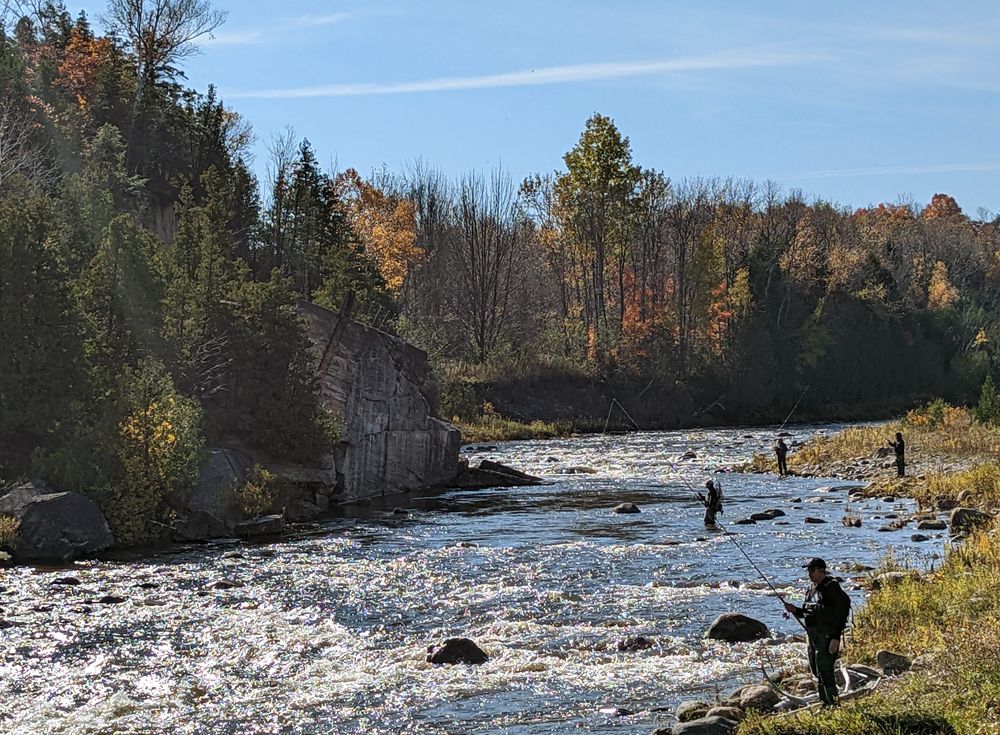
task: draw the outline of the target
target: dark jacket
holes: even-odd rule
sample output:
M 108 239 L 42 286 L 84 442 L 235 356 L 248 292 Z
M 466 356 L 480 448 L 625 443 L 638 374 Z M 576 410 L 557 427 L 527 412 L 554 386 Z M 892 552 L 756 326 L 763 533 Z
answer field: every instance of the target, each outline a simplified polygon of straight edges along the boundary
M 851 604 L 849 596 L 842 589 L 838 578 L 828 575 L 817 585 L 811 586 L 806 596 L 804 606 L 797 609 L 795 615 L 804 622 L 807 632 L 818 634 L 827 634 L 836 638 L 840 637 L 847 625 Z

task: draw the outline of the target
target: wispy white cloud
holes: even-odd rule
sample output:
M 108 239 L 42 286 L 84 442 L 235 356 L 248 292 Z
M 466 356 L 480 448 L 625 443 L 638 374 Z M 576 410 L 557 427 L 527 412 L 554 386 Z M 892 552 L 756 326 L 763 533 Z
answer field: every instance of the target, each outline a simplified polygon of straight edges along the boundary
M 918 165 L 910 165 L 839 169 L 820 170 L 809 172 L 789 174 L 776 177 L 785 180 L 796 180 L 893 175 L 953 173 L 976 173 L 1000 171 L 1000 162 L 994 163 L 965 163 Z
M 213 34 L 212 38 L 205 42 L 205 46 L 240 45 L 251 45 L 263 43 L 275 34 L 298 29 L 314 28 L 337 24 L 347 20 L 354 16 L 355 12 L 340 12 L 320 15 L 306 15 L 276 20 L 265 28 L 238 29 L 233 31 L 224 31 Z
M 822 60 L 829 60 L 830 56 L 813 53 L 757 50 L 671 59 L 660 59 L 626 62 L 608 62 L 548 67 L 475 76 L 460 76 L 442 77 L 421 81 L 378 83 L 345 83 L 315 86 L 237 91 L 227 93 L 228 98 L 252 98 L 277 99 L 336 97 L 425 93 L 496 88 L 562 84 L 701 71 L 746 69 L 764 67 L 789 67 Z

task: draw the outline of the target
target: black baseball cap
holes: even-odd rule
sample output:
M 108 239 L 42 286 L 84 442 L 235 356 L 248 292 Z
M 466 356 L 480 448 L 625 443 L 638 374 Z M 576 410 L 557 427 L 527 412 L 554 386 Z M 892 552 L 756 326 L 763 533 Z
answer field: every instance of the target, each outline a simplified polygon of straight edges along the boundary
M 807 563 L 803 565 L 803 567 L 810 570 L 816 568 L 825 570 L 827 566 L 826 562 L 822 558 L 816 557 L 809 559 Z

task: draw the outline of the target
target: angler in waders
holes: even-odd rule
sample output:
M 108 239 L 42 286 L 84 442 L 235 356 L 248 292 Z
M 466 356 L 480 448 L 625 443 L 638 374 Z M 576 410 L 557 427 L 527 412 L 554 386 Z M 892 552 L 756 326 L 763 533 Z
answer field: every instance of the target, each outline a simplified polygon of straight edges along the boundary
M 805 624 L 808 640 L 808 651 L 810 668 L 818 683 L 818 692 L 823 705 L 828 707 L 837 705 L 837 686 L 834 671 L 835 662 L 840 652 L 841 638 L 846 627 L 850 608 L 850 599 L 840 586 L 839 580 L 828 573 L 824 559 L 812 558 L 805 566 L 812 583 L 801 607 L 785 602 L 785 609 Z
M 716 526 L 716 515 L 723 512 L 722 497 L 721 489 L 710 479 L 706 484 L 708 492 L 707 498 L 699 492 L 697 495 L 706 508 L 704 523 L 707 526 Z
M 777 458 L 778 470 L 779 476 L 783 477 L 788 475 L 787 462 L 787 455 L 789 449 L 783 438 L 779 438 L 774 446 L 774 450 Z

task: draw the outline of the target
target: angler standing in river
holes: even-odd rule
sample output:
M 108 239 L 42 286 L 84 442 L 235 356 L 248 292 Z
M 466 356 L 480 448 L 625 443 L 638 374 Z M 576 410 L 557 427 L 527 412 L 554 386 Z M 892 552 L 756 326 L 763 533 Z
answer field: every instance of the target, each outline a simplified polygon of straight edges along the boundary
M 840 586 L 840 580 L 828 574 L 825 560 L 817 557 L 809 560 L 805 566 L 812 584 L 807 593 L 802 607 L 786 602 L 785 609 L 805 624 L 808 640 L 808 653 L 810 668 L 818 683 L 818 693 L 824 705 L 829 707 L 837 705 L 837 686 L 834 671 L 834 664 L 840 652 L 841 638 L 846 627 L 850 609 L 850 599 Z
M 705 483 L 708 493 L 707 499 L 702 493 L 698 493 L 699 498 L 706 508 L 704 523 L 707 527 L 716 525 L 716 515 L 723 512 L 722 496 L 720 488 L 711 479 Z
M 788 473 L 787 462 L 788 447 L 783 438 L 779 437 L 774 447 L 774 450 L 777 458 L 778 470 L 779 476 L 786 477 Z

